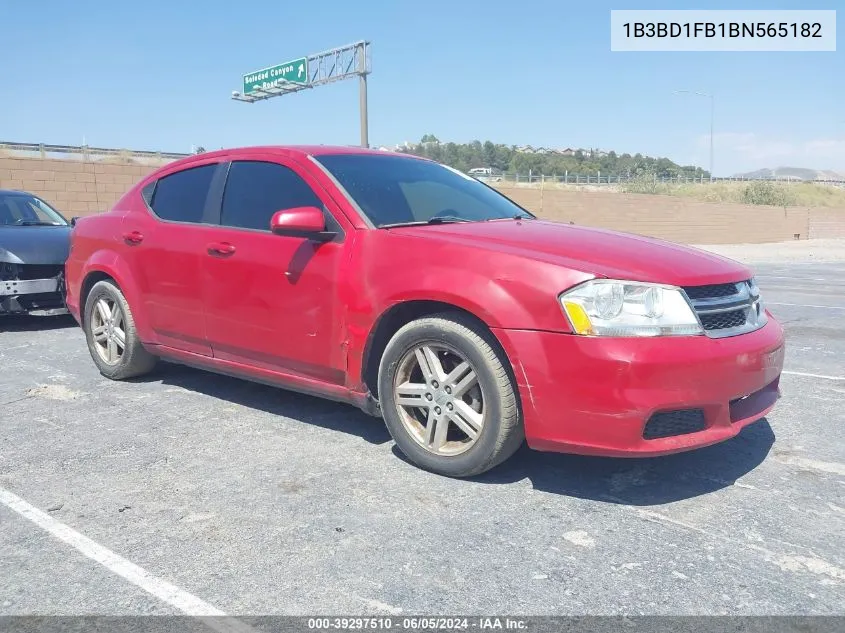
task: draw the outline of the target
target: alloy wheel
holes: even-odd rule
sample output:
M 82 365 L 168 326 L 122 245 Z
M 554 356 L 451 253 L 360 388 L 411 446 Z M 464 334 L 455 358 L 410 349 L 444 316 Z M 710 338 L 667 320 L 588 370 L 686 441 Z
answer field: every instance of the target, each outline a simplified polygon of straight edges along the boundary
M 445 456 L 454 456 L 469 450 L 477 441 L 484 427 L 485 417 L 484 395 L 475 369 L 460 351 L 444 344 L 426 342 L 413 347 L 401 358 L 394 380 L 394 399 L 402 424 L 416 442 L 432 453 Z
M 91 313 L 91 331 L 95 348 L 100 358 L 106 363 L 114 365 L 120 361 L 125 351 L 126 345 L 126 333 L 124 327 L 124 317 L 118 302 L 113 298 L 104 296 L 97 300 Z

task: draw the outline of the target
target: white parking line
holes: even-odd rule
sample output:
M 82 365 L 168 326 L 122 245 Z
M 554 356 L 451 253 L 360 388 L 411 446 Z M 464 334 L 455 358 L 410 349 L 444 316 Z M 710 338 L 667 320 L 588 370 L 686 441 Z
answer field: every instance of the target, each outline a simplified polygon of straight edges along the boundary
M 811 373 L 793 371 L 783 370 L 782 373 L 784 374 L 815 378 L 831 380 L 838 381 L 845 381 L 845 376 L 834 376 Z
M 224 612 L 195 596 L 155 576 L 138 566 L 53 518 L 7 490 L 0 488 L 0 503 L 42 528 L 53 536 L 70 545 L 83 554 L 146 592 L 184 613 L 191 616 L 225 616 Z M 217 628 L 213 623 L 207 622 L 210 627 Z
M 797 307 L 806 307 L 827 309 L 840 310 L 845 310 L 845 307 L 836 306 L 832 306 L 813 304 L 786 303 L 780 302 L 764 301 L 766 305 L 794 306 Z
M 801 281 L 830 282 L 832 281 L 824 278 L 806 277 L 784 276 L 760 273 L 760 274 L 755 275 L 755 278 L 778 279 Z

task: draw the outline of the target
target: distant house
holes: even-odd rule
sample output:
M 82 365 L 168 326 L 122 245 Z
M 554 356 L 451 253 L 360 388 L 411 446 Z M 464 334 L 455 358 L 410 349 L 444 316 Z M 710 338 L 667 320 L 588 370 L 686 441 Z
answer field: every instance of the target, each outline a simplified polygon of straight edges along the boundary
M 560 154 L 564 156 L 574 156 L 577 150 L 568 147 L 560 151 Z

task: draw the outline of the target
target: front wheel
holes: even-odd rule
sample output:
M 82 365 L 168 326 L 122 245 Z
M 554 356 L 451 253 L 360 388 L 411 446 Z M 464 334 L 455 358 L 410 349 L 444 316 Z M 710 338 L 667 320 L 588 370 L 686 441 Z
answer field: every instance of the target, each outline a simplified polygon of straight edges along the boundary
M 489 331 L 460 314 L 443 314 L 416 320 L 402 327 L 388 343 L 381 361 L 379 373 L 379 397 L 386 424 L 399 449 L 413 462 L 424 469 L 451 477 L 466 477 L 482 473 L 504 461 L 517 450 L 524 438 L 523 428 L 515 386 L 507 362 Z

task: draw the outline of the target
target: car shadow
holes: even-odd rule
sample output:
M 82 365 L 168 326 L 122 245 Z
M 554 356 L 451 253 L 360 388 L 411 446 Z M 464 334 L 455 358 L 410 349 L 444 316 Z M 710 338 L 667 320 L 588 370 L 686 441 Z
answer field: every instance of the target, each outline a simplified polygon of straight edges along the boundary
M 66 314 L 50 316 L 32 316 L 24 314 L 14 314 L 10 315 L 0 315 L 0 332 L 22 332 L 55 330 L 73 327 L 79 327 L 74 319 L 70 314 Z
M 492 470 L 469 480 L 484 484 L 508 484 L 528 479 L 535 490 L 601 502 L 638 506 L 657 506 L 703 495 L 729 487 L 764 461 L 775 441 L 775 434 L 765 418 L 746 428 L 735 438 L 713 446 L 668 456 L 645 458 L 605 458 L 533 451 L 524 444 L 510 459 Z M 397 457 L 409 462 L 395 445 L 392 450 Z
M 735 438 L 709 447 L 660 457 L 642 458 L 608 458 L 535 452 L 524 445 L 514 456 L 496 469 L 475 478 L 479 482 L 493 484 L 509 483 L 528 478 L 536 490 L 597 501 L 639 506 L 655 506 L 708 494 L 732 485 L 763 462 L 774 444 L 775 434 L 765 418 L 746 428 Z
M 735 438 L 713 446 L 668 456 L 648 458 L 608 458 L 537 452 L 523 445 L 510 459 L 488 472 L 468 480 L 482 484 L 505 485 L 528 479 L 534 489 L 555 494 L 609 503 L 639 506 L 656 506 L 711 493 L 732 485 L 763 462 L 774 444 L 775 434 L 765 418 L 746 428 Z M 153 373 L 131 381 L 175 386 L 214 398 L 332 430 L 358 436 L 370 443 L 378 445 L 393 441 L 383 421 L 368 415 L 352 406 L 249 381 L 162 361 Z M 408 463 L 407 459 L 395 445 L 392 450 L 396 457 Z
M 371 444 L 383 444 L 392 440 L 382 420 L 368 415 L 356 407 L 263 384 L 167 362 L 160 362 L 154 372 L 130 381 L 148 383 L 160 382 L 165 385 L 179 387 L 225 401 L 332 430 L 358 436 Z

